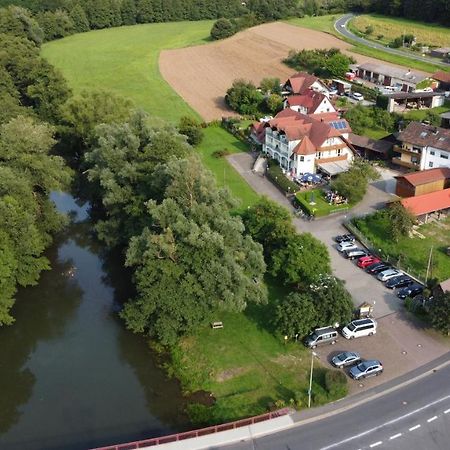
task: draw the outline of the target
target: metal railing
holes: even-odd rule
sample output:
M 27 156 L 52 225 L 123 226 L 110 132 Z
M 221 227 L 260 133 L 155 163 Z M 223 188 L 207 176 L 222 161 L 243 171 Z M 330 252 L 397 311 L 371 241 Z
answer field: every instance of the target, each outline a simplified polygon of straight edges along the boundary
M 203 436 L 251 425 L 275 418 L 287 415 L 291 413 L 291 408 L 284 408 L 279 410 L 248 418 L 236 421 L 195 430 L 175 434 L 144 440 L 114 445 L 92 449 L 90 450 L 131 450 L 154 446 Z

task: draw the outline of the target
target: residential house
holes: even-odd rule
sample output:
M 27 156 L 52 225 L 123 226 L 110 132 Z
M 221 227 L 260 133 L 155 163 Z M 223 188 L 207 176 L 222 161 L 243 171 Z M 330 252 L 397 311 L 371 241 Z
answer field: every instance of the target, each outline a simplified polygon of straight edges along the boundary
M 395 177 L 396 179 L 396 195 L 403 197 L 413 197 L 450 188 L 450 168 L 435 168 L 411 173 L 404 175 Z
M 450 91 L 450 72 L 439 71 L 435 73 L 430 77 L 438 83 L 438 89 L 442 91 Z
M 353 158 L 353 149 L 347 138 L 351 130 L 347 122 L 335 113 L 332 120 L 331 114 L 305 115 L 288 108 L 278 113 L 272 120 L 255 124 L 252 129 L 253 140 L 259 139 L 262 145 L 262 151 L 269 157 L 279 162 L 280 167 L 293 176 L 298 177 L 304 173 L 314 173 L 318 170 L 330 175 L 335 175 L 348 169 L 349 164 Z
M 419 83 L 428 78 L 421 73 L 407 69 L 391 66 L 366 62 L 357 66 L 357 74 L 359 78 L 364 79 L 383 86 L 390 86 L 395 87 L 404 92 L 410 92 L 414 91 Z
M 405 129 L 399 133 L 398 138 L 400 145 L 394 146 L 393 150 L 400 155 L 393 158 L 392 162 L 404 167 L 420 170 L 442 167 L 450 167 L 450 130 L 418 122 L 411 122 Z
M 284 107 L 305 114 L 317 114 L 331 112 L 336 112 L 336 110 L 330 101 L 329 97 L 322 93 L 310 89 L 301 94 L 288 96 L 284 102 Z
M 320 92 L 328 96 L 329 94 L 329 90 L 327 86 L 318 78 L 305 72 L 298 72 L 290 77 L 285 83 L 282 88 L 285 94 L 290 95 L 300 95 L 305 93 L 310 90 Z

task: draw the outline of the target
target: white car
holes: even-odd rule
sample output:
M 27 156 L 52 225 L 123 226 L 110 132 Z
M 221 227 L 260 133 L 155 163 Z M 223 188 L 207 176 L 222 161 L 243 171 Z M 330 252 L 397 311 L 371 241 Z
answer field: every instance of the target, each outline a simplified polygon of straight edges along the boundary
M 353 92 L 352 95 L 353 99 L 357 100 L 358 101 L 363 101 L 364 99 L 363 95 L 357 92 Z
M 355 244 L 354 242 L 341 242 L 337 247 L 338 251 L 342 253 L 342 252 L 350 250 L 355 250 L 358 248 Z
M 377 275 L 377 279 L 384 282 L 388 280 L 397 276 L 403 275 L 403 272 L 400 271 L 396 269 L 389 269 L 381 272 Z

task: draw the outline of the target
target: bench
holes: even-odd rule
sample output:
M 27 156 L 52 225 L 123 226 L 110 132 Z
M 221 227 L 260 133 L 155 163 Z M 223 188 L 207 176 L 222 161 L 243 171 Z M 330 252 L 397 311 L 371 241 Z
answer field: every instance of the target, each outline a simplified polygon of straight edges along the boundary
M 222 329 L 223 327 L 223 323 L 219 321 L 217 322 L 212 322 L 211 324 L 211 328 L 214 329 Z

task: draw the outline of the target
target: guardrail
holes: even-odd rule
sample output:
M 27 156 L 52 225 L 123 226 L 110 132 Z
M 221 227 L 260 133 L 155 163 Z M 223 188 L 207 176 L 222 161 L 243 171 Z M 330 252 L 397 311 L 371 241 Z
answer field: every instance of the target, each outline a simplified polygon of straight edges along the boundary
M 198 437 L 238 428 L 251 425 L 282 416 L 287 415 L 291 412 L 290 408 L 284 408 L 279 410 L 248 418 L 236 421 L 195 430 L 144 440 L 109 446 L 96 448 L 90 450 L 131 450 L 154 446 Z

